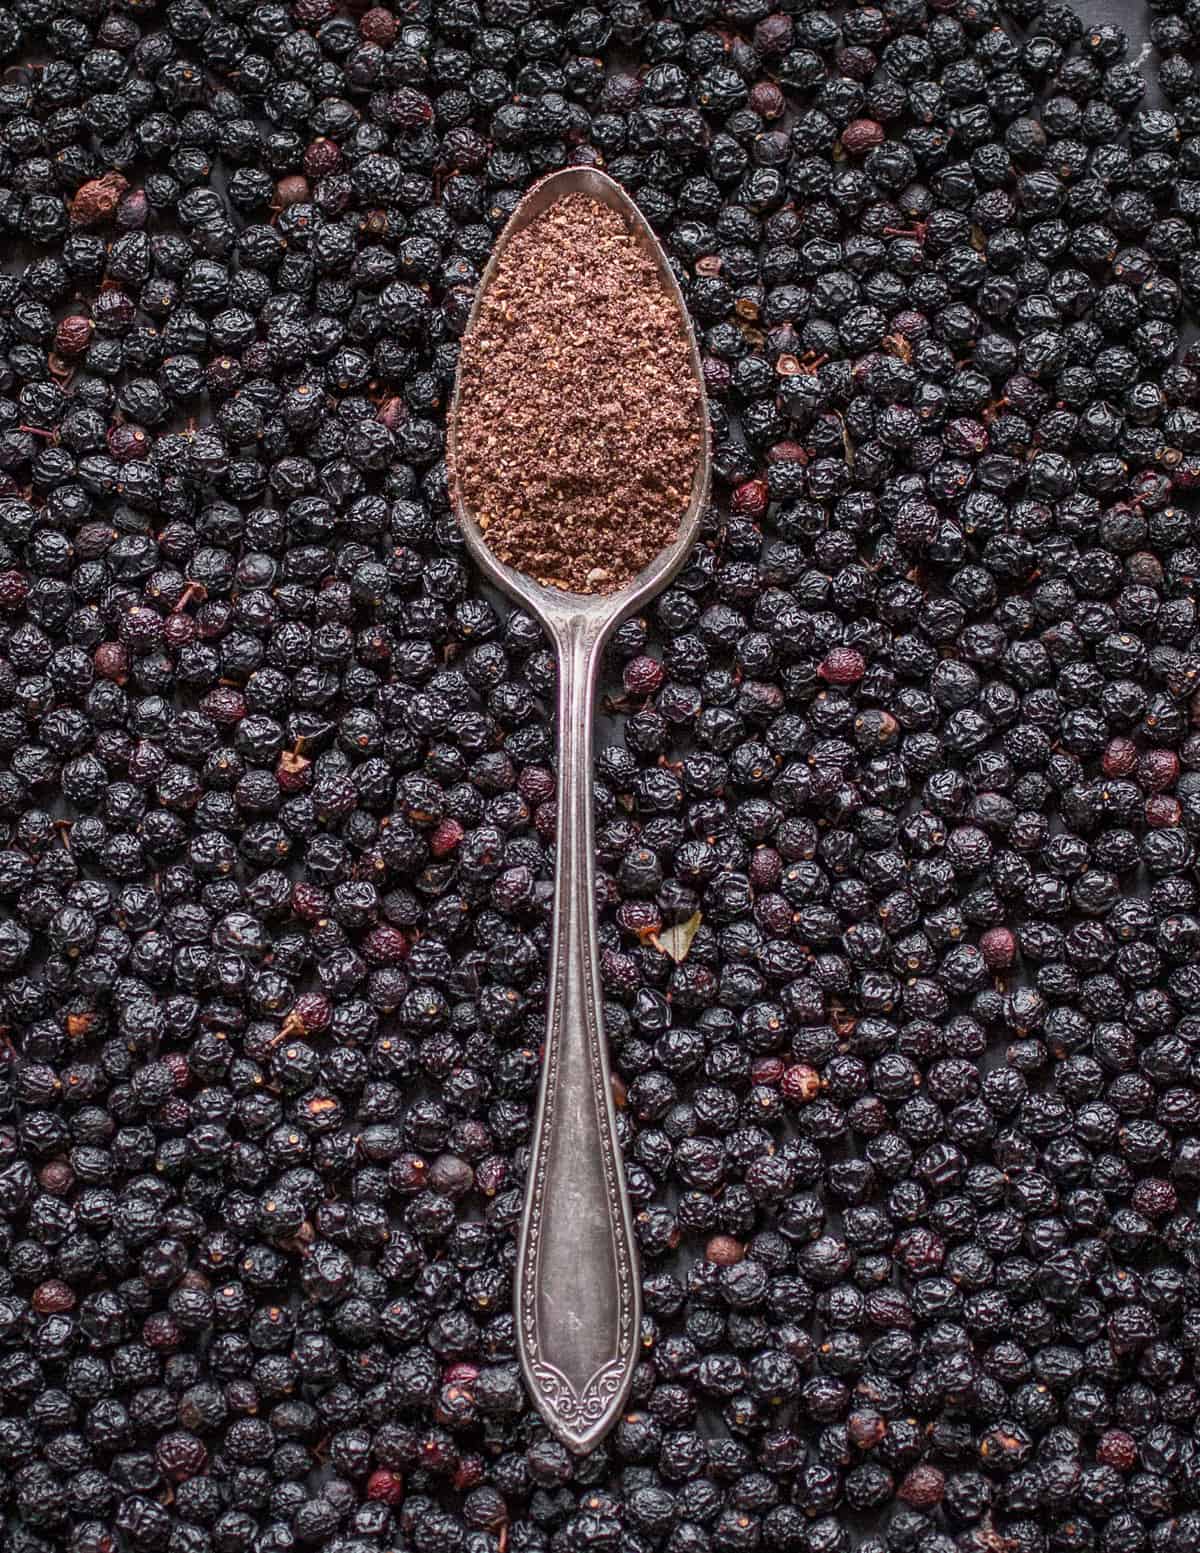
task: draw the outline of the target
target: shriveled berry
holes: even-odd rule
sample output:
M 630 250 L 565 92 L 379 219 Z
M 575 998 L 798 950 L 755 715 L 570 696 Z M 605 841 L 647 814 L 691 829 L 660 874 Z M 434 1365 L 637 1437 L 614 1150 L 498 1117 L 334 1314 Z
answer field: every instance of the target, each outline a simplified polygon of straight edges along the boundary
M 367 1498 L 395 1506 L 401 1504 L 404 1498 L 404 1490 L 403 1479 L 395 1472 L 385 1469 L 376 1469 L 368 1478 L 366 1488 Z
M 465 832 L 463 826 L 455 819 L 448 817 L 438 823 L 429 840 L 429 850 L 435 858 L 445 857 L 453 853 L 462 842 Z
M 1104 750 L 1102 763 L 1105 776 L 1113 777 L 1125 776 L 1134 771 L 1138 763 L 1138 748 L 1131 739 L 1117 737 L 1110 740 Z
M 1179 800 L 1166 793 L 1160 793 L 1146 799 L 1145 810 L 1146 823 L 1150 828 L 1158 829 L 1179 825 L 1182 819 L 1183 811 Z
M 847 1433 L 852 1444 L 862 1451 L 871 1450 L 883 1440 L 887 1429 L 885 1419 L 877 1412 L 866 1410 L 851 1412 L 847 1421 Z
M 1137 1444 L 1133 1435 L 1121 1428 L 1112 1428 L 1105 1431 L 1097 1443 L 1095 1452 L 1096 1460 L 1100 1465 L 1110 1467 L 1120 1472 L 1129 1472 L 1137 1463 Z
M 882 125 L 873 119 L 865 118 L 858 118 L 851 121 L 841 133 L 841 144 L 847 154 L 854 157 L 862 156 L 883 144 L 886 136 Z
M 359 29 L 365 41 L 387 48 L 394 40 L 397 30 L 397 21 L 394 15 L 383 7 L 372 7 L 359 18 Z
M 1137 778 L 1145 790 L 1153 794 L 1160 794 L 1172 788 L 1178 780 L 1180 769 L 1179 757 L 1174 751 L 1165 749 L 1153 749 L 1145 752 L 1137 762 Z
M 751 479 L 743 482 L 734 490 L 732 498 L 732 511 L 739 516 L 753 518 L 761 517 L 766 511 L 770 495 L 767 481 L 760 479 Z
M 625 664 L 623 672 L 623 680 L 626 691 L 632 695 L 651 695 L 660 688 L 664 678 L 663 664 L 650 657 L 641 654 Z
M 72 1310 L 76 1303 L 76 1295 L 69 1285 L 62 1280 L 54 1279 L 41 1284 L 35 1289 L 31 1297 L 32 1308 L 40 1315 L 49 1315 Z
M 94 334 L 94 325 L 91 319 L 84 315 L 72 314 L 60 320 L 56 327 L 54 345 L 58 354 L 66 359 L 81 356 L 87 349 Z
M 818 1097 L 821 1087 L 820 1075 L 816 1069 L 807 1064 L 794 1064 L 785 1068 L 780 1081 L 780 1088 L 784 1098 L 794 1104 L 801 1105 L 810 1103 Z
M 829 652 L 818 666 L 818 674 L 829 684 L 837 686 L 846 686 L 858 683 L 866 672 L 866 661 L 863 655 L 858 649 L 847 647 L 836 647 Z
M 915 1509 L 931 1510 L 941 1503 L 945 1489 L 945 1477 L 942 1470 L 931 1464 L 921 1464 L 911 1469 L 900 1482 L 896 1495 L 901 1501 Z
M 99 225 L 112 218 L 129 185 L 127 180 L 119 173 L 111 172 L 83 183 L 70 202 L 70 218 L 72 226 L 84 229 Z
M 720 1266 L 733 1266 L 741 1262 L 746 1253 L 744 1245 L 733 1237 L 726 1235 L 717 1235 L 710 1238 L 705 1247 L 705 1259 Z
M 997 926 L 988 929 L 980 936 L 979 943 L 980 952 L 988 969 L 996 973 L 1000 973 L 1010 969 L 1015 960 L 1017 952 L 1017 940 L 1011 929 L 1003 926 Z

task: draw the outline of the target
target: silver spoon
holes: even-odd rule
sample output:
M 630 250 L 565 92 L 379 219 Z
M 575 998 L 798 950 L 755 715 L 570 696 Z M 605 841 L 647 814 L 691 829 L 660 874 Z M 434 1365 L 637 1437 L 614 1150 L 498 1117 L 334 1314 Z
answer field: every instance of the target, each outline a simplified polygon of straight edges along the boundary
M 631 1215 L 617 1135 L 603 1020 L 596 927 L 592 792 L 593 708 L 601 652 L 614 629 L 661 590 L 679 570 L 695 537 L 710 488 L 710 451 L 706 426 L 688 505 L 676 539 L 622 591 L 601 595 L 578 595 L 547 587 L 495 559 L 475 521 L 456 495 L 455 508 L 470 554 L 488 578 L 543 624 L 557 656 L 557 833 L 554 908 L 544 1061 L 518 1251 L 514 1309 L 519 1357 L 530 1396 L 552 1432 L 573 1452 L 587 1452 L 603 1438 L 623 1409 L 639 1356 L 640 1289 Z M 664 291 L 674 300 L 687 339 L 693 378 L 703 396 L 701 359 L 676 279 L 648 223 L 617 183 L 594 169 L 565 169 L 544 179 L 520 202 L 501 235 L 482 278 L 467 328 L 473 328 L 481 301 L 511 238 L 567 193 L 581 192 L 617 211 L 657 266 Z M 452 469 L 457 461 L 458 384 L 449 411 L 448 455 Z

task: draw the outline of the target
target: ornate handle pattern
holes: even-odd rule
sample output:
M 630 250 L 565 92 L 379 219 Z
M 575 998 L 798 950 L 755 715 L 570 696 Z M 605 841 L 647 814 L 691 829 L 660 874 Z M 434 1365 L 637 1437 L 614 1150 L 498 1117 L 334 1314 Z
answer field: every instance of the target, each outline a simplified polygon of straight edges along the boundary
M 586 1452 L 606 1435 L 625 1403 L 638 1355 L 640 1296 L 631 1220 L 617 1135 L 603 1026 L 596 926 L 592 793 L 592 725 L 596 673 L 606 630 L 585 613 L 553 622 L 559 665 L 557 834 L 554 917 L 544 1061 L 519 1247 L 515 1315 L 520 1360 L 533 1401 L 553 1433 L 573 1452 Z

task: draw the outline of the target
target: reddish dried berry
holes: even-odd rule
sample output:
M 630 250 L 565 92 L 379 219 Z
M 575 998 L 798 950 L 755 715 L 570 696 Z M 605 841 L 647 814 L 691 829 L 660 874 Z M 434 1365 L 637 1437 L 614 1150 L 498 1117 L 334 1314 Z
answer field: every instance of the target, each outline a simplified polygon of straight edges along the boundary
M 159 1469 L 169 1481 L 179 1483 L 201 1475 L 208 1465 L 208 1451 L 201 1439 L 187 1430 L 172 1430 L 161 1436 L 155 1447 L 155 1459 Z
M 483 1481 L 487 1470 L 483 1457 L 476 1453 L 470 1453 L 461 1458 L 453 1474 L 452 1483 L 456 1493 L 463 1494 L 476 1487 Z
M 928 1464 L 922 1464 L 909 1471 L 901 1482 L 897 1491 L 897 1497 L 910 1506 L 917 1509 L 932 1509 L 941 1502 L 945 1487 L 944 1473 L 938 1468 Z
M 922 313 L 907 309 L 903 309 L 894 315 L 892 322 L 892 330 L 909 342 L 918 341 L 928 334 L 930 326 L 928 318 Z
M 1011 967 L 1016 957 L 1017 945 L 1015 936 L 1008 927 L 998 926 L 986 930 L 980 937 L 979 946 L 983 959 L 989 970 L 995 973 L 1003 972 Z
M 388 121 L 395 127 L 405 132 L 411 132 L 431 123 L 434 113 L 432 102 L 425 94 L 409 87 L 403 87 L 389 95 L 386 100 L 385 109 Z
M 69 208 L 69 216 L 72 227 L 87 228 L 102 224 L 114 215 L 122 196 L 129 187 L 128 181 L 119 173 L 112 172 L 84 183 L 71 200 Z
M 780 87 L 774 81 L 762 80 L 755 83 L 750 92 L 748 103 L 749 108 L 768 122 L 778 118 L 786 111 L 786 98 Z
M 31 1304 L 35 1312 L 40 1315 L 46 1315 L 62 1313 L 73 1309 L 76 1303 L 76 1295 L 69 1285 L 60 1279 L 51 1279 L 39 1285 L 34 1291 L 31 1297 Z
M 359 30 L 365 41 L 387 47 L 394 41 L 398 27 L 397 18 L 388 10 L 380 6 L 375 6 L 364 13 L 359 22 Z
M 477 1380 L 480 1372 L 478 1366 L 467 1361 L 458 1361 L 448 1365 L 443 1374 L 443 1384 L 454 1385 L 469 1387 Z
M 508 1173 L 508 1162 L 500 1155 L 491 1155 L 482 1160 L 475 1168 L 476 1188 L 487 1197 L 493 1197 L 502 1189 Z
M 883 144 L 886 137 L 882 125 L 873 119 L 859 118 L 850 122 L 842 133 L 841 142 L 844 151 L 851 156 L 862 156 Z
M 1119 736 L 1111 739 L 1105 747 L 1101 760 L 1102 769 L 1105 775 L 1111 778 L 1124 777 L 1133 772 L 1138 762 L 1138 749 L 1131 739 Z
M 177 1090 L 182 1091 L 188 1087 L 192 1077 L 190 1068 L 185 1054 L 181 1052 L 171 1051 L 162 1054 L 159 1059 L 170 1072 L 174 1084 Z
M 624 667 L 623 678 L 624 687 L 629 694 L 643 696 L 652 694 L 659 689 L 665 676 L 663 665 L 655 659 L 645 655 L 640 655 L 630 660 Z
M 314 923 L 329 914 L 331 903 L 327 892 L 319 886 L 308 882 L 298 882 L 294 887 L 292 893 L 292 909 L 303 922 Z
M 542 766 L 530 766 L 524 768 L 518 777 L 517 790 L 521 797 L 533 807 L 553 797 L 555 793 L 555 776 L 549 768 Z
M 121 199 L 118 205 L 115 218 L 116 229 L 121 232 L 139 231 L 145 227 L 150 211 L 150 205 L 144 190 L 139 187 L 128 191 Z
M 734 490 L 731 502 L 731 511 L 738 516 L 757 518 L 763 516 L 767 509 L 769 501 L 769 485 L 764 479 L 752 479 L 743 482 Z
M 165 643 L 170 647 L 178 649 L 194 641 L 199 632 L 192 616 L 184 614 L 171 614 L 163 624 L 163 635 Z
M 398 396 L 390 396 L 381 403 L 376 417 L 389 431 L 394 431 L 408 420 L 411 412 L 403 400 Z
M 377 1469 L 367 1479 L 366 1492 L 369 1499 L 381 1501 L 393 1506 L 398 1505 L 403 1501 L 404 1493 L 403 1480 L 398 1474 L 386 1469 Z
M 304 153 L 304 171 L 310 180 L 319 180 L 337 171 L 342 163 L 342 153 L 338 143 L 327 137 L 320 137 L 309 144 Z
M 285 1019 L 281 1035 L 284 1039 L 292 1035 L 313 1035 L 327 1030 L 332 1022 L 333 1008 L 330 1000 L 324 993 L 311 992 L 300 994 Z
M 10 570 L 0 574 L 0 610 L 13 611 L 22 608 L 29 594 L 29 583 L 27 577 L 20 571 Z
M 719 1266 L 731 1266 L 742 1261 L 745 1255 L 745 1248 L 742 1242 L 731 1236 L 724 1234 L 711 1236 L 705 1247 L 705 1259 Z
M 869 49 L 861 47 L 847 47 L 839 50 L 836 56 L 836 63 L 840 74 L 851 80 L 862 82 L 869 80 L 877 68 L 878 64 L 877 56 Z
M 201 706 L 206 716 L 219 726 L 231 728 L 241 722 L 247 711 L 245 697 L 234 685 L 219 685 L 202 698 Z
M 1147 799 L 1145 807 L 1145 817 L 1147 825 L 1154 829 L 1176 826 L 1180 824 L 1182 817 L 1182 806 L 1179 800 L 1168 794 L 1158 794 Z
M 1170 1181 L 1157 1177 L 1151 1177 L 1138 1182 L 1130 1196 L 1131 1207 L 1151 1219 L 1157 1219 L 1176 1212 L 1179 1204 L 1178 1193 Z
M 755 25 L 753 36 L 754 49 L 760 58 L 769 59 L 785 53 L 791 48 L 795 35 L 795 26 L 792 16 L 783 12 L 775 12 L 765 17 Z
M 380 924 L 373 929 L 362 942 L 362 953 L 368 964 L 374 966 L 398 965 L 410 954 L 410 941 L 403 931 L 388 924 Z
M 307 201 L 310 197 L 310 188 L 307 178 L 297 173 L 282 178 L 276 183 L 275 194 L 276 205 L 281 209 L 287 209 L 293 205 Z
M 866 661 L 863 655 L 858 649 L 851 647 L 836 647 L 829 652 L 819 665 L 817 672 L 820 677 L 831 685 L 843 686 L 857 683 L 862 679 L 866 671 Z
M 289 793 L 298 792 L 310 784 L 312 779 L 311 762 L 305 757 L 292 751 L 284 750 L 279 756 L 275 771 L 276 779 L 283 790 Z M 175 616 L 175 620 L 183 617 Z
M 662 923 L 661 914 L 653 900 L 624 900 L 617 911 L 617 924 L 623 930 L 644 939 L 660 930 Z
M 422 1156 L 410 1152 L 399 1156 L 390 1163 L 388 1174 L 389 1183 L 395 1191 L 407 1194 L 425 1189 L 428 1183 L 428 1164 Z
M 75 1181 L 74 1171 L 66 1160 L 51 1160 L 38 1171 L 38 1181 L 43 1190 L 53 1196 L 61 1196 L 70 1191 Z
M 782 874 L 783 864 L 779 853 L 774 847 L 761 846 L 756 848 L 751 857 L 748 874 L 751 884 L 756 891 L 767 891 L 772 889 L 778 882 Z
M 91 319 L 83 315 L 73 314 L 61 320 L 56 327 L 55 336 L 55 349 L 59 355 L 69 359 L 85 354 L 89 346 L 94 332 L 94 325 Z
M 1124 1429 L 1111 1428 L 1103 1434 L 1097 1444 L 1095 1454 L 1097 1463 L 1120 1472 L 1130 1471 L 1137 1463 L 1137 1444 L 1133 1436 Z
M 806 1104 L 817 1098 L 820 1092 L 820 1076 L 816 1069 L 807 1064 L 794 1064 L 785 1069 L 780 1082 L 781 1091 L 785 1099 L 795 1104 Z
M 437 824 L 430 838 L 429 845 L 431 854 L 436 858 L 441 858 L 449 855 L 459 846 L 465 833 L 462 824 L 453 818 L 446 817 Z
M 110 428 L 107 437 L 108 448 L 111 455 L 119 464 L 145 458 L 150 448 L 150 437 L 143 427 L 130 423 L 121 423 Z
M 167 1352 L 179 1348 L 183 1342 L 183 1332 L 174 1318 L 167 1312 L 159 1312 L 147 1316 L 142 1325 L 142 1341 L 150 1348 L 160 1352 Z
M 444 1152 L 435 1158 L 428 1172 L 428 1181 L 431 1188 L 440 1194 L 456 1200 L 465 1195 L 472 1188 L 474 1177 L 470 1164 L 459 1156 Z
M 121 643 L 111 641 L 99 644 L 93 652 L 93 662 L 97 675 L 120 684 L 124 683 L 128 676 L 129 666 L 129 655 L 127 650 Z

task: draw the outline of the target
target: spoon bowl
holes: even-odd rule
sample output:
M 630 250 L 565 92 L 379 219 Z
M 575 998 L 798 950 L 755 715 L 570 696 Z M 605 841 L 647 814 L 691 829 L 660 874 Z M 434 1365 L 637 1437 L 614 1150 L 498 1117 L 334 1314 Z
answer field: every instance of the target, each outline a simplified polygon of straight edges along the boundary
M 626 586 L 609 594 L 579 594 L 547 586 L 498 560 L 458 491 L 460 378 L 450 404 L 447 455 L 455 514 L 472 557 L 487 578 L 542 623 L 557 658 L 557 827 L 553 925 L 543 1066 L 518 1250 L 515 1313 L 519 1360 L 532 1400 L 553 1433 L 571 1450 L 585 1453 L 605 1436 L 624 1406 L 639 1356 L 640 1290 L 633 1227 L 618 1139 L 603 1019 L 596 926 L 592 794 L 593 711 L 603 647 L 620 622 L 649 602 L 678 573 L 695 539 L 711 486 L 709 426 L 705 414 L 689 499 L 676 538 Z M 525 196 L 504 228 L 482 277 L 466 330 L 473 331 L 482 301 L 511 240 L 560 198 L 579 192 L 615 210 L 654 264 L 664 292 L 675 304 L 701 406 L 704 402 L 701 358 L 678 283 L 650 226 L 627 194 L 610 177 L 594 169 L 572 168 L 551 174 Z
M 453 508 L 473 560 L 496 586 L 529 610 L 553 634 L 552 620 L 585 608 L 598 619 L 609 621 L 608 632 L 659 593 L 679 571 L 696 537 L 711 488 L 711 453 L 707 417 L 687 508 L 680 521 L 677 537 L 622 590 L 600 594 L 577 594 L 543 584 L 498 560 L 488 545 L 485 535 L 454 490 Z M 703 368 L 699 349 L 676 276 L 650 225 L 624 189 L 605 173 L 593 168 L 568 168 L 546 176 L 523 197 L 501 233 L 481 277 L 465 332 L 468 336 L 475 327 L 481 303 L 512 240 L 554 204 L 571 193 L 584 194 L 616 211 L 655 266 L 663 288 L 675 305 L 686 340 L 692 376 L 703 397 Z M 456 381 L 448 412 L 447 463 L 452 472 L 460 461 L 458 433 L 461 381 Z

